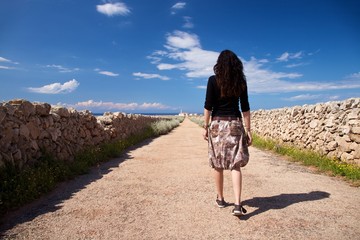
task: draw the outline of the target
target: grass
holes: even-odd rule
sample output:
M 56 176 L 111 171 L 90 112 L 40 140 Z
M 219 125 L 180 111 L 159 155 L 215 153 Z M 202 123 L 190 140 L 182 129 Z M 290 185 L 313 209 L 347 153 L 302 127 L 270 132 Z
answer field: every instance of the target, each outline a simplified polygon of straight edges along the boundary
M 156 135 L 160 135 L 165 134 L 170 131 L 174 128 L 178 126 L 184 119 L 184 117 L 173 117 L 169 118 L 166 118 L 162 121 L 155 122 L 151 124 L 151 127 Z
M 17 166 L 8 163 L 0 169 L 0 216 L 10 210 L 23 205 L 54 189 L 59 182 L 65 181 L 73 178 L 79 175 L 88 173 L 91 168 L 97 164 L 119 156 L 125 149 L 142 141 L 151 137 L 155 137 L 167 133 L 180 124 L 185 118 L 174 117 L 162 119 L 153 123 L 147 127 L 139 134 L 131 136 L 125 139 L 101 145 L 96 147 L 90 147 L 77 154 L 72 162 L 67 162 L 55 160 L 53 156 L 44 152 L 43 156 L 32 166 L 21 169 Z
M 190 117 L 189 119 L 200 126 L 201 127 L 205 126 L 204 125 L 204 121 L 203 117 Z
M 341 176 L 348 180 L 352 185 L 356 186 L 360 186 L 360 167 L 352 164 L 348 164 L 322 155 L 316 152 L 309 150 L 296 148 L 296 147 L 280 143 L 270 139 L 266 139 L 259 136 L 253 133 L 253 146 L 265 150 L 270 150 L 280 155 L 287 156 L 290 161 L 299 162 L 307 166 L 314 166 L 320 172 L 326 173 L 333 176 Z M 198 125 L 202 127 L 204 122 L 202 118 L 189 118 Z
M 360 167 L 352 164 L 348 164 L 335 159 L 333 159 L 310 150 L 300 149 L 294 146 L 279 143 L 273 140 L 263 138 L 253 133 L 253 145 L 259 149 L 270 150 L 281 155 L 290 157 L 291 161 L 299 162 L 307 166 L 314 166 L 320 172 L 326 173 L 330 175 L 337 176 L 341 176 L 348 180 L 355 186 L 360 186 Z

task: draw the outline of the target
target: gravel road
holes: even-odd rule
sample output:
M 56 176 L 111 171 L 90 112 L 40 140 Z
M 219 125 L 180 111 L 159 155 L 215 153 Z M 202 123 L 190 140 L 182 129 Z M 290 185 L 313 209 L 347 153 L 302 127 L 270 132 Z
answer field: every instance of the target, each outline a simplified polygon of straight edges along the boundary
M 71 181 L 60 184 L 57 189 L 37 201 L 22 208 L 1 219 L 0 233 L 1 239 L 228 239 L 360 239 L 360 188 L 352 187 L 339 179 L 313 173 L 310 169 L 287 161 L 277 156 L 250 147 L 250 162 L 243 170 L 243 204 L 248 211 L 247 215 L 238 218 L 231 215 L 231 206 L 221 209 L 214 205 L 216 195 L 212 172 L 207 161 L 207 144 L 202 138 L 202 129 L 186 118 L 181 125 L 170 133 L 155 139 L 145 141 L 124 153 L 121 157 L 110 161 L 93 169 L 89 174 L 81 176 Z M 233 204 L 233 196 L 230 171 L 225 173 L 225 200 Z

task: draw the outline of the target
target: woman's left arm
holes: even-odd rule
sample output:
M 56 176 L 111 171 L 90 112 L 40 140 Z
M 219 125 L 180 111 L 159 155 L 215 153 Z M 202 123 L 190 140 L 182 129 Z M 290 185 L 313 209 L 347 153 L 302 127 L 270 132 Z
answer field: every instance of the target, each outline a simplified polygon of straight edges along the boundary
M 245 127 L 246 132 L 248 139 L 248 145 L 250 146 L 252 143 L 251 125 L 251 117 L 250 110 L 242 113 L 243 114 Z

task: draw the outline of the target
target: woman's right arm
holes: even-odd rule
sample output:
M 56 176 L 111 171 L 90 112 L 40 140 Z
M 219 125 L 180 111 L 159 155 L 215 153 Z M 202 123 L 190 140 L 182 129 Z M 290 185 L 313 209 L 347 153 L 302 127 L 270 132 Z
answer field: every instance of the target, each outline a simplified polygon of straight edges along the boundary
M 208 80 L 206 94 L 205 98 L 204 111 L 204 124 L 205 132 L 203 135 L 205 140 L 208 140 L 208 129 L 210 122 L 210 116 L 212 111 L 214 94 L 213 93 L 213 87 L 211 83 L 211 76 Z
M 204 108 L 204 127 L 205 131 L 203 135 L 204 139 L 204 140 L 208 141 L 208 128 L 210 123 L 210 119 L 211 111 L 208 110 Z

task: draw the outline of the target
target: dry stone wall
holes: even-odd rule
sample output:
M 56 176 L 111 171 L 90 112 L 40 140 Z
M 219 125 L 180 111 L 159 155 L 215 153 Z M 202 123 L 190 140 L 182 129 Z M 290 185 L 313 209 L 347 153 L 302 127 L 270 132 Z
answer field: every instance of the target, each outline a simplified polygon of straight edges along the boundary
M 260 110 L 252 112 L 252 128 L 259 135 L 295 145 L 301 148 L 305 148 L 314 150 L 322 154 L 339 159 L 346 162 L 360 164 L 360 98 L 353 98 L 339 102 L 330 102 L 313 105 L 295 106 L 296 107 L 268 110 Z
M 27 164 L 31 164 L 41 157 L 44 150 L 52 155 L 57 159 L 67 161 L 71 161 L 76 153 L 90 146 L 96 146 L 103 143 L 125 138 L 130 135 L 138 133 L 158 119 L 148 116 L 119 113 L 106 113 L 102 116 L 96 117 L 88 111 L 78 111 L 56 106 L 53 107 L 46 103 L 34 103 L 24 100 L 14 100 L 0 104 L 0 167 L 7 162 L 15 164 L 21 167 Z

